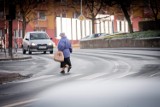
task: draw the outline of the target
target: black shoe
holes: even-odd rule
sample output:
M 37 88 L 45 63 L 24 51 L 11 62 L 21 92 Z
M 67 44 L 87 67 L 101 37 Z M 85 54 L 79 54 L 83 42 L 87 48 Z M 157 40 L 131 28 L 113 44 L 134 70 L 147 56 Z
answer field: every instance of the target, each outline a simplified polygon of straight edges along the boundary
M 64 74 L 65 72 L 63 69 L 60 73 Z
M 69 72 L 71 68 L 71 65 L 70 67 L 69 65 L 67 73 L 68 72 Z

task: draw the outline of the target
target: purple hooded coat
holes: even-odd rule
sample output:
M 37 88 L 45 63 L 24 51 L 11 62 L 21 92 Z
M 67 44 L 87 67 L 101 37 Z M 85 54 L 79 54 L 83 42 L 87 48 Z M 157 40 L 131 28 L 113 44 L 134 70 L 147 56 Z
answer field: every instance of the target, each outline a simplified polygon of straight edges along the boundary
M 72 48 L 70 41 L 66 38 L 68 37 L 65 36 L 63 37 L 59 40 L 58 46 L 58 50 L 63 52 L 64 56 L 64 58 L 66 58 L 70 57 L 70 53 L 71 53 L 69 48 L 73 49 Z

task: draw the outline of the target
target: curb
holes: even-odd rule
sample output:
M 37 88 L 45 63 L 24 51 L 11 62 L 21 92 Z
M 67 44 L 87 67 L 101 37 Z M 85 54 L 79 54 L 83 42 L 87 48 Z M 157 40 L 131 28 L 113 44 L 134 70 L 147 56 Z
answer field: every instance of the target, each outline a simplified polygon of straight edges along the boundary
M 6 58 L 0 58 L 0 62 L 1 61 L 14 60 L 20 60 L 31 59 L 33 57 L 29 56 L 20 56 L 22 57 L 18 57 L 8 58 L 10 57 Z

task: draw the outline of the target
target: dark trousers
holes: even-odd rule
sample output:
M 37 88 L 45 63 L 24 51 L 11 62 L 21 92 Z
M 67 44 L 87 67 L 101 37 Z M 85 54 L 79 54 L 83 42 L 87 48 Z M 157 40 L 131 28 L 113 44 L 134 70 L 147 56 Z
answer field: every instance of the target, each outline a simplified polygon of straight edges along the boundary
M 65 61 L 61 62 L 60 67 L 62 68 L 66 66 L 66 64 L 71 67 L 71 64 L 70 57 L 66 58 L 64 58 L 64 60 Z

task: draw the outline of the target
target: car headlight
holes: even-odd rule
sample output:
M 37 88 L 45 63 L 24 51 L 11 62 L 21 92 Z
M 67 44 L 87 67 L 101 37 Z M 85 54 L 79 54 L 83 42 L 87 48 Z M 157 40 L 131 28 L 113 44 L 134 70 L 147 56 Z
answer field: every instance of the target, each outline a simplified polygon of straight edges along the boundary
M 32 46 L 36 46 L 36 44 L 35 43 L 31 43 Z
M 51 43 L 51 42 L 47 44 L 49 45 L 54 45 Z

